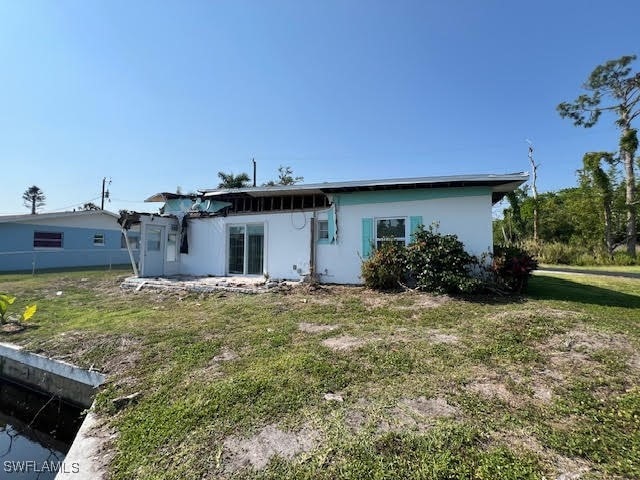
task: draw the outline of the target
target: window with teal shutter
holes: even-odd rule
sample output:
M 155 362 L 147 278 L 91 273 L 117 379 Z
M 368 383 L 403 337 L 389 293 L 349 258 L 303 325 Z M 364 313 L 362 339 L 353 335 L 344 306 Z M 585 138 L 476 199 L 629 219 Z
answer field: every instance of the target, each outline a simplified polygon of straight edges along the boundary
M 372 218 L 362 218 L 362 257 L 365 259 L 371 255 L 372 245 L 374 234 L 373 228 L 374 224 Z
M 412 236 L 417 231 L 419 226 L 424 224 L 423 223 L 422 216 L 411 216 L 410 219 L 410 232 Z
M 336 233 L 335 210 L 335 206 L 332 206 L 328 212 L 328 243 L 336 243 Z

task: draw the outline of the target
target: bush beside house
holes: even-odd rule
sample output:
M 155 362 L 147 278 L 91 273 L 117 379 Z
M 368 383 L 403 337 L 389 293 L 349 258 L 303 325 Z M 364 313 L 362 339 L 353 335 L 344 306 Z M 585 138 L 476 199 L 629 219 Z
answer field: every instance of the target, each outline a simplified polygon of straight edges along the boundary
M 407 286 L 426 292 L 441 293 L 474 293 L 489 289 L 520 293 L 525 291 L 532 271 L 537 268 L 537 262 L 533 257 L 523 250 L 512 247 L 497 247 L 489 265 L 485 261 L 466 252 L 463 244 L 456 235 L 442 234 L 437 231 L 437 225 L 431 225 L 426 229 L 422 225 L 415 231 L 411 242 L 406 246 L 390 240 L 382 242 L 378 248 L 372 247 L 372 254 L 362 262 L 361 275 L 366 286 L 378 290 L 392 290 Z

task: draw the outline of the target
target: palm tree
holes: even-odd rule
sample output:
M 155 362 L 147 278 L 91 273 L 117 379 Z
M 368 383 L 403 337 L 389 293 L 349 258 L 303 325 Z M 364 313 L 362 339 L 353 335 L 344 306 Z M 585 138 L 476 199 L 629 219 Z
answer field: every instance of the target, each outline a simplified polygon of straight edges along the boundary
M 249 185 L 250 178 L 248 174 L 243 172 L 235 176 L 233 173 L 226 173 L 219 171 L 218 176 L 221 181 L 218 186 L 218 188 L 230 189 L 231 188 L 241 188 L 248 187 Z
M 25 190 L 22 196 L 23 201 L 26 208 L 31 208 L 31 214 L 37 214 L 37 209 L 45 205 L 46 197 L 41 189 L 34 185 Z

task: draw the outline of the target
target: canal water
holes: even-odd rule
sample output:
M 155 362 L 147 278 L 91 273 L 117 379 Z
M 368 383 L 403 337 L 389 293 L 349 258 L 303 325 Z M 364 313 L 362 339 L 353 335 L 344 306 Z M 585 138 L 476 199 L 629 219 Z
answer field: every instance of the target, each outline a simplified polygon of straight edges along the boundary
M 63 401 L 56 397 L 33 390 L 0 377 L 0 479 L 13 480 L 53 480 L 59 470 L 74 471 L 75 466 L 64 462 L 65 457 L 84 418 L 83 409 Z

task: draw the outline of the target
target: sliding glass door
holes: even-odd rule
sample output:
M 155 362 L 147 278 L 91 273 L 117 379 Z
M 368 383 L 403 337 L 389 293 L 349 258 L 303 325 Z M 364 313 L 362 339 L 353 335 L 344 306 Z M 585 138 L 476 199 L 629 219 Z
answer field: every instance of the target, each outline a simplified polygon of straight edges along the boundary
M 260 275 L 263 274 L 264 256 L 264 224 L 248 224 L 246 225 L 237 225 L 229 226 L 228 231 L 228 274 Z

